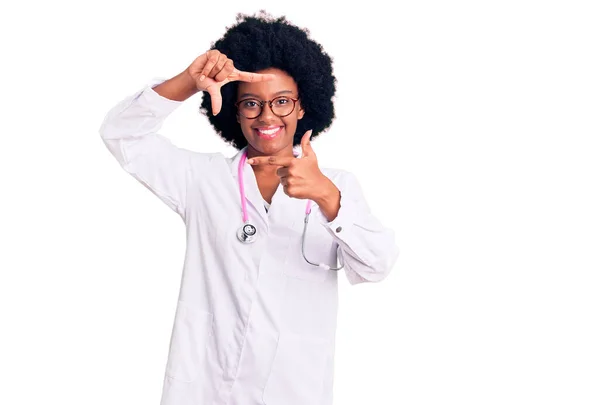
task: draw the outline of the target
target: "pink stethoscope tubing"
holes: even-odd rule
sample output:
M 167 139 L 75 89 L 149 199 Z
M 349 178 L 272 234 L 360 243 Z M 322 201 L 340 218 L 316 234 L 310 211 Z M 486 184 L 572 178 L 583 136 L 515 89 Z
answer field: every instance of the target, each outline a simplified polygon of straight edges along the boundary
M 241 200 L 243 224 L 238 233 L 238 239 L 244 243 L 250 243 L 255 240 L 256 232 L 256 227 L 250 224 L 247 208 L 243 177 L 244 164 L 246 163 L 247 151 L 244 151 L 239 162 L 238 169 L 238 178 Z M 343 256 L 339 254 L 340 262 L 340 267 L 332 267 L 323 263 L 314 263 L 307 259 L 304 248 L 308 221 L 311 211 L 311 200 L 308 200 L 305 211 L 304 228 L 302 238 L 302 254 L 306 262 L 314 266 L 320 267 L 329 270 L 341 270 L 344 266 Z

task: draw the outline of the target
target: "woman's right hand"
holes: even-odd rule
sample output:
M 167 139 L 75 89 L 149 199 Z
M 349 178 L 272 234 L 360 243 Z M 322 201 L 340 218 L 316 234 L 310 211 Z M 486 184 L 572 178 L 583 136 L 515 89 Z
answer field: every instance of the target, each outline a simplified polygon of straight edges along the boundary
M 196 58 L 186 71 L 191 76 L 199 90 L 208 92 L 211 97 L 213 115 L 217 115 L 220 111 L 222 106 L 222 97 L 220 91 L 221 87 L 230 82 L 238 80 L 239 81 L 254 82 L 272 80 L 275 76 L 272 74 L 262 74 L 240 71 L 235 68 L 232 60 L 218 50 L 210 50 Z

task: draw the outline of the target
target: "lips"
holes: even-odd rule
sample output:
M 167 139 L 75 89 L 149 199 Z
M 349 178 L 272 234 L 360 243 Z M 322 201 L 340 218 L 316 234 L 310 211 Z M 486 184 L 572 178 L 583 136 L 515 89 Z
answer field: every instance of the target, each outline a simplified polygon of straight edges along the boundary
M 265 127 L 255 128 L 253 129 L 258 136 L 262 139 L 270 140 L 275 138 L 276 137 L 280 134 L 283 127 L 279 126 L 268 126 L 270 127 Z

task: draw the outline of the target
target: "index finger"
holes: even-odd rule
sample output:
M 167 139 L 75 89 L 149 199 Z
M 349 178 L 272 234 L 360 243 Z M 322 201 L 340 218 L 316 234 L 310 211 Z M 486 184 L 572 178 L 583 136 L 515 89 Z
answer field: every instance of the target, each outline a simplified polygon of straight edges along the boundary
M 257 82 L 273 80 L 276 76 L 273 74 L 264 74 L 242 71 L 235 69 L 234 70 L 229 77 L 231 81 L 237 80 L 241 81 L 250 82 Z
M 252 165 L 259 165 L 263 164 L 281 166 L 289 166 L 296 158 L 293 156 L 262 156 L 260 157 L 255 157 L 248 159 L 248 163 Z

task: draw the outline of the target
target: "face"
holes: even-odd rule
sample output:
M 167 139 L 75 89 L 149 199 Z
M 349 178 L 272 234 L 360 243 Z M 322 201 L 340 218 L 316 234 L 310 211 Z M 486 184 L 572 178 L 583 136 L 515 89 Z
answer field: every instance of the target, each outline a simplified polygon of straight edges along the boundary
M 292 156 L 293 139 L 297 126 L 297 121 L 304 116 L 304 111 L 300 104 L 300 100 L 296 102 L 293 110 L 289 115 L 282 117 L 275 115 L 269 106 L 268 101 L 280 96 L 284 96 L 295 99 L 299 98 L 297 85 L 293 78 L 281 69 L 269 68 L 256 73 L 271 73 L 275 75 L 275 79 L 269 81 L 252 83 L 240 82 L 238 88 L 237 101 L 251 99 L 266 102 L 261 113 L 257 118 L 247 118 L 239 113 L 237 119 L 248 144 L 248 156 Z M 277 111 L 276 103 L 285 104 L 285 100 L 274 101 L 273 108 Z M 251 102 L 247 105 L 256 106 L 256 103 Z

